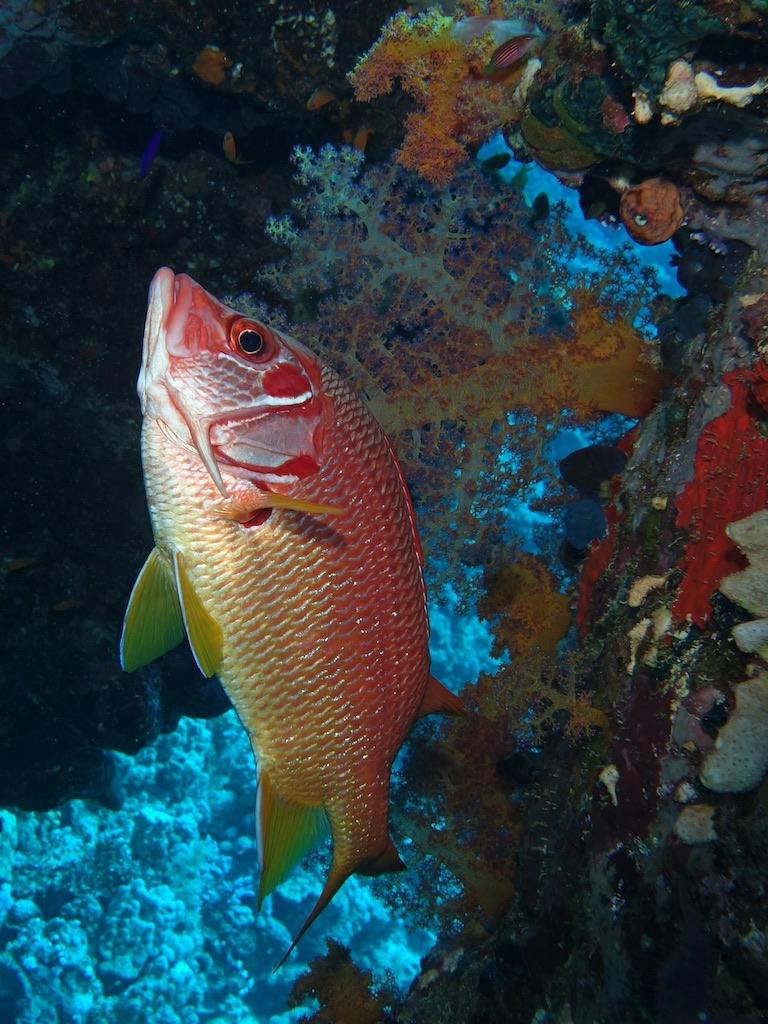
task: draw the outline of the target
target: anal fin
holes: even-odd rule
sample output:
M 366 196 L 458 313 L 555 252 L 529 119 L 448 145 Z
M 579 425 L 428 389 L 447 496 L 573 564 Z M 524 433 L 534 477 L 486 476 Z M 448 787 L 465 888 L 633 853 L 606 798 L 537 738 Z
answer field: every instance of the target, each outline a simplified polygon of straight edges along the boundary
M 184 638 L 184 625 L 173 568 L 169 559 L 155 547 L 146 560 L 137 578 L 130 596 L 125 615 L 120 645 L 120 660 L 123 670 L 130 672 L 147 664 L 176 647 Z
M 193 654 L 200 670 L 208 678 L 219 672 L 223 655 L 223 633 L 221 627 L 205 608 L 191 584 L 181 552 L 175 551 L 174 562 L 176 585 L 184 624 Z
M 259 780 L 257 810 L 258 840 L 261 869 L 258 902 L 260 906 L 266 896 L 275 889 L 297 863 L 328 833 L 328 820 L 324 807 L 302 806 L 284 799 L 275 788 L 267 771 L 261 770 Z
M 430 675 L 421 705 L 416 717 L 420 717 L 434 713 L 443 713 L 466 716 L 467 712 L 461 700 L 434 677 Z

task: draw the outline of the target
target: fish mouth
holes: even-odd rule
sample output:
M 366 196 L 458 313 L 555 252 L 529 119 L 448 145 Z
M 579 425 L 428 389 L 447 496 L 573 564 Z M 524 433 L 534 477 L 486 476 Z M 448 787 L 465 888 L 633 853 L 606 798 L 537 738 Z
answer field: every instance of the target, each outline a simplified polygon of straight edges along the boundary
M 185 449 L 197 453 L 222 496 L 229 497 L 210 441 L 208 420 L 188 414 L 181 397 L 171 381 L 170 356 L 174 346 L 178 346 L 182 337 L 187 316 L 192 303 L 195 282 L 186 274 L 176 274 L 170 267 L 161 267 L 156 272 L 150 284 L 143 342 L 142 364 L 137 385 L 143 416 L 154 418 L 162 431 L 172 442 Z
M 208 437 L 208 425 L 186 414 L 181 398 L 170 382 L 170 344 L 178 342 L 191 302 L 194 282 L 185 274 L 177 275 L 170 267 L 160 267 L 150 283 L 143 341 L 142 363 L 137 384 L 143 417 L 154 418 L 162 431 L 172 442 L 189 451 L 196 451 L 222 495 L 228 495 Z M 188 436 L 191 442 L 184 440 Z
M 167 321 L 174 304 L 176 275 L 169 267 L 161 267 L 155 274 L 150 284 L 143 340 L 142 362 L 137 385 L 137 389 L 141 403 L 142 413 L 147 416 L 153 383 L 163 379 L 169 368 L 169 362 L 165 339 Z

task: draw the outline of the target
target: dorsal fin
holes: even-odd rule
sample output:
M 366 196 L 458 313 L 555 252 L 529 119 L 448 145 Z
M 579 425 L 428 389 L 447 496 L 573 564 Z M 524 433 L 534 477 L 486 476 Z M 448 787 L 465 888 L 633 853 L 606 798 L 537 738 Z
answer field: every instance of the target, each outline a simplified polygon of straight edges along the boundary
M 417 716 L 421 717 L 433 713 L 445 713 L 466 716 L 467 712 L 461 700 L 430 674 L 424 695 Z
M 184 624 L 193 654 L 200 670 L 207 678 L 215 675 L 220 669 L 223 653 L 223 634 L 220 626 L 204 607 L 190 582 L 181 552 L 177 550 L 174 554 L 174 564 L 177 590 Z
M 323 807 L 301 806 L 286 800 L 276 790 L 267 771 L 261 769 L 258 786 L 257 809 L 258 845 L 261 869 L 258 899 L 259 908 L 264 899 L 284 878 L 299 861 L 328 833 L 328 820 Z
M 120 644 L 120 660 L 123 670 L 130 672 L 147 664 L 176 647 L 184 640 L 184 625 L 173 568 L 169 559 L 161 554 L 155 546 L 148 556 L 136 580 L 127 605 Z

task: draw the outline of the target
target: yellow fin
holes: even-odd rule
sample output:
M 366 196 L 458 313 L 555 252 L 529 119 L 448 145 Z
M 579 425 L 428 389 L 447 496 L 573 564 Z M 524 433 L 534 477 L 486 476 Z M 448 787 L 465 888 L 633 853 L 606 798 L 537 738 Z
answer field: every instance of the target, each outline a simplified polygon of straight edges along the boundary
M 466 716 L 467 712 L 461 700 L 434 677 L 430 675 L 424 695 L 417 716 L 421 717 L 433 713 L 445 713 Z
M 223 518 L 242 523 L 251 519 L 256 512 L 262 509 L 278 508 L 316 515 L 341 515 L 344 509 L 338 506 L 320 504 L 271 492 L 265 491 L 242 504 L 232 501 L 227 504 L 217 506 L 213 510 L 215 514 Z
M 266 896 L 275 889 L 291 870 L 327 833 L 328 823 L 325 811 L 322 807 L 302 806 L 287 801 L 276 791 L 267 772 L 262 770 L 259 779 L 257 813 L 258 841 L 261 869 L 258 902 L 260 906 Z
M 221 627 L 206 610 L 193 588 L 186 571 L 182 554 L 176 550 L 174 557 L 177 590 L 187 634 L 197 665 L 204 676 L 211 677 L 219 671 L 221 665 L 223 648 L 223 635 Z
M 131 593 L 125 615 L 120 645 L 120 660 L 123 670 L 130 672 L 149 663 L 179 645 L 184 638 L 184 626 L 173 569 L 169 561 L 154 547 L 138 575 Z

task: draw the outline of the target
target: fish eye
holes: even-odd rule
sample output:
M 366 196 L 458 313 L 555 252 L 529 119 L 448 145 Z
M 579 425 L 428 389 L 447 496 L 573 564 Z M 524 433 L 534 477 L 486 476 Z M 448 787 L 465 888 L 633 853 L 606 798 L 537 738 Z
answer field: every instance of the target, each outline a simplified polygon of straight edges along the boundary
M 230 329 L 230 343 L 233 350 L 238 354 L 249 357 L 262 356 L 268 353 L 270 336 L 267 330 L 250 321 L 237 320 Z
M 259 332 L 252 330 L 244 330 L 239 335 L 237 340 L 240 348 L 245 354 L 252 355 L 259 354 L 264 347 L 264 338 Z

